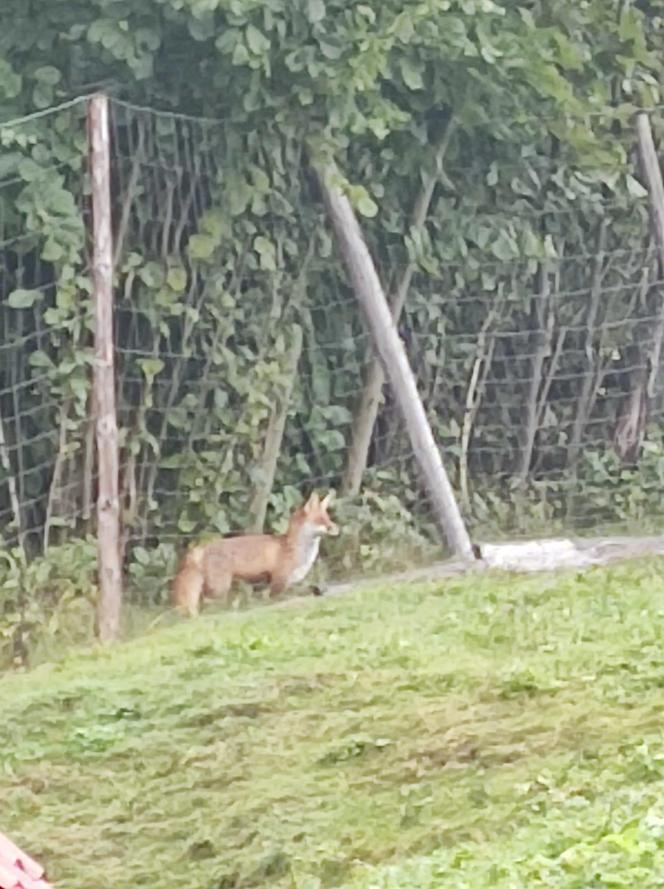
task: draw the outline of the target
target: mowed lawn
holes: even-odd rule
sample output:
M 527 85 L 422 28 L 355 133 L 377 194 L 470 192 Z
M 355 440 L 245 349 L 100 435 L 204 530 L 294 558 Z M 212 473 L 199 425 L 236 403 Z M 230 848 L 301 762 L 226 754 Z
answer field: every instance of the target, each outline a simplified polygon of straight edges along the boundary
M 484 574 L 426 584 L 369 587 L 338 598 L 307 599 L 281 607 L 212 614 L 161 629 L 107 651 L 78 654 L 59 664 L 0 679 L 0 827 L 46 865 L 57 889 L 298 887 L 606 887 L 663 887 L 664 876 L 664 564 L 648 561 L 578 574 L 521 578 Z

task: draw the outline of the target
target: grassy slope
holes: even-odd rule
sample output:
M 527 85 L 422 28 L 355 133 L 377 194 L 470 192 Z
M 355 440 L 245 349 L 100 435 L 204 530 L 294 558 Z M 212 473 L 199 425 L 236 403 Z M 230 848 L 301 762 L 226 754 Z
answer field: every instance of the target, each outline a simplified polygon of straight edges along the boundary
M 400 588 L 372 588 L 337 600 L 310 599 L 289 607 L 217 615 L 161 630 L 107 652 L 85 654 L 0 681 L 0 750 L 7 752 L 0 773 L 0 826 L 46 864 L 59 889 L 102 889 L 123 886 L 229 889 L 242 886 L 465 887 L 659 887 L 664 884 L 664 595 L 659 564 L 645 563 L 573 576 L 519 580 L 486 576 Z

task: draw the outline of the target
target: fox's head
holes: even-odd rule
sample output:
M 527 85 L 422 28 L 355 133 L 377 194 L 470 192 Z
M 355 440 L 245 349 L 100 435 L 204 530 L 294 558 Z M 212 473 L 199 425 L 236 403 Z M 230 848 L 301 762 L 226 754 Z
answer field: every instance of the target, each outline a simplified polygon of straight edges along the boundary
M 313 492 L 305 503 L 300 509 L 302 520 L 310 526 L 316 536 L 322 536 L 326 535 L 335 536 L 339 535 L 339 527 L 333 522 L 328 513 L 328 508 L 334 496 L 331 490 L 322 500 L 317 493 Z

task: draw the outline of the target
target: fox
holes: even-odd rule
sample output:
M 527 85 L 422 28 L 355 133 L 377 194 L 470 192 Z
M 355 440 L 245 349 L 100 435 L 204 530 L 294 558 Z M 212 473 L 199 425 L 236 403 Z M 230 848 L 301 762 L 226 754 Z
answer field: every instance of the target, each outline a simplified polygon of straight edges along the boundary
M 282 535 L 250 534 L 227 538 L 218 538 L 190 549 L 182 559 L 172 585 L 172 604 L 182 613 L 194 618 L 199 612 L 202 598 L 223 598 L 228 602 L 233 581 L 240 580 L 256 583 L 268 581 L 270 597 L 278 596 L 288 588 L 304 580 L 317 558 L 322 537 L 339 535 L 340 529 L 327 513 L 334 495 L 331 490 L 323 499 L 315 492 L 291 514 L 286 532 Z

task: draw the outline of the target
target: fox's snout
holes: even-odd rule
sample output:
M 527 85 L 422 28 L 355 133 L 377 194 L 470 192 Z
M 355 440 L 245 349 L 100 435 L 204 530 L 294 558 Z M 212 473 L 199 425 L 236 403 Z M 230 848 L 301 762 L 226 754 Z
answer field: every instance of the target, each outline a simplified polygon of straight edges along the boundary
M 314 523 L 315 533 L 320 536 L 330 536 L 335 537 L 339 535 L 340 530 L 337 524 L 331 520 L 327 514 L 318 517 Z

